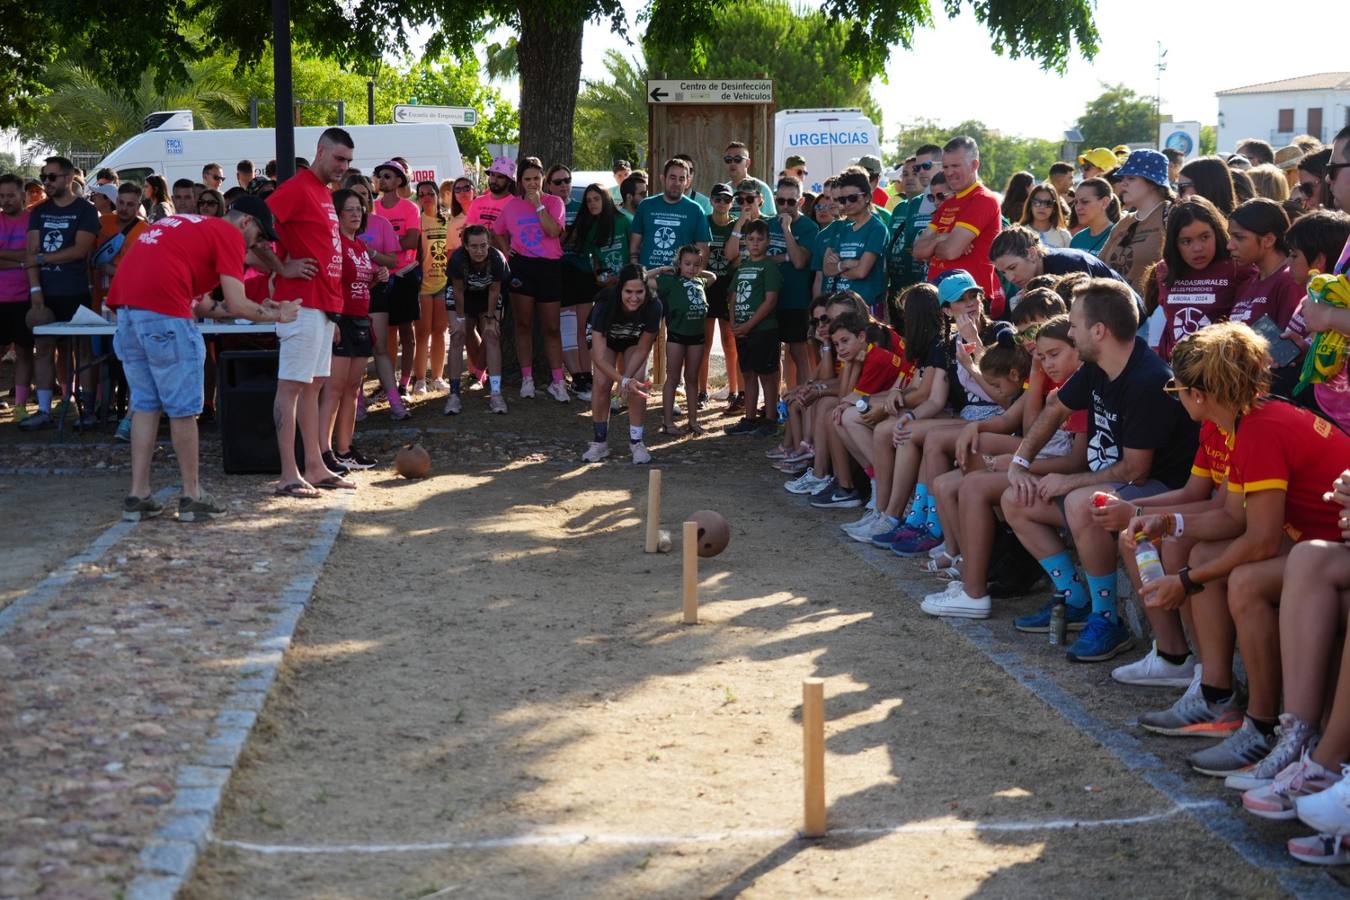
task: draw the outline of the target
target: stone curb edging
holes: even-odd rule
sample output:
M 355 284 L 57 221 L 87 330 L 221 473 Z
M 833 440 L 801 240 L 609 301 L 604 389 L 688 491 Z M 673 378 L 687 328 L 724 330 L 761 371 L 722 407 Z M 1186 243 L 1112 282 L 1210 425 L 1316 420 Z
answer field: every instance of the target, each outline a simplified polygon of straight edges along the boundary
M 158 829 L 155 838 L 140 853 L 137 873 L 125 893 L 126 900 L 170 900 L 184 886 L 208 840 L 212 823 L 221 805 L 223 794 L 277 674 L 285 653 L 337 537 L 353 496 L 351 492 L 340 492 L 326 513 L 302 558 L 297 571 L 276 600 L 282 608 L 272 616 L 269 629 L 260 636 L 230 696 L 214 722 L 215 734 L 192 760 L 178 767 L 169 820 Z

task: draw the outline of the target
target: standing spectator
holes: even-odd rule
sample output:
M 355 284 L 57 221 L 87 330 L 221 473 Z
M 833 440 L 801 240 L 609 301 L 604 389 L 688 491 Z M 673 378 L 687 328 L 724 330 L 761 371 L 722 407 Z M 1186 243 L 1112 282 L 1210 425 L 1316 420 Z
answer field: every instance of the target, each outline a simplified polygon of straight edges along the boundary
M 1026 171 L 1020 171 L 1013 174 L 1006 183 L 1000 208 L 1003 218 L 1009 223 L 1017 223 L 1021 222 L 1026 206 L 1026 202 L 1036 182 L 1033 174 Z
M 1175 198 L 1167 182 L 1167 158 L 1155 150 L 1135 150 L 1117 172 L 1121 205 L 1132 210 L 1117 222 L 1098 256 L 1110 267 L 1124 276 L 1137 293 L 1142 293 L 1146 272 L 1162 257 L 1167 212 Z
M 280 494 L 311 499 L 319 495 L 318 489 L 354 489 L 355 485 L 329 470 L 322 461 L 318 401 L 323 383 L 330 372 L 335 327 L 330 315 L 340 314 L 343 307 L 341 238 L 337 215 L 327 184 L 341 180 L 352 160 L 355 145 L 347 131 L 335 127 L 326 129 L 319 138 L 313 163 L 280 185 L 266 202 L 276 219 L 277 249 L 285 271 L 274 280 L 273 295 L 280 301 L 300 300 L 301 308 L 295 321 L 278 327 L 280 356 L 274 412 L 281 465 Z M 304 472 L 297 466 L 294 442 L 298 423 L 303 446 Z
M 172 201 L 174 214 L 196 214 L 196 196 L 194 190 L 194 184 L 190 179 L 182 178 L 174 182 L 172 190 Z
M 1275 152 L 1270 143 L 1259 139 L 1244 139 L 1238 143 L 1236 150 L 1237 154 L 1247 159 L 1252 166 L 1264 164 L 1273 164 L 1275 159 Z
M 1049 169 L 1048 180 L 1062 199 L 1068 202 L 1073 194 L 1074 190 L 1073 181 L 1073 166 L 1067 162 L 1060 161 L 1052 164 Z
M 887 265 L 889 304 L 893 312 L 899 308 L 898 297 L 910 285 L 923 281 L 927 273 L 927 263 L 914 258 L 912 254 L 914 243 L 927 229 L 938 204 L 929 189 L 941 163 L 942 149 L 933 143 L 918 147 L 910 165 L 915 183 L 915 193 L 893 211 L 891 238 L 887 255 Z
M 998 198 L 979 181 L 979 147 L 973 138 L 962 136 L 949 141 L 942 150 L 942 169 L 946 184 L 951 194 L 935 212 L 927 231 L 916 240 L 913 252 L 914 259 L 928 262 L 928 280 L 935 282 L 944 271 L 963 268 L 973 277 L 988 299 L 993 317 L 1002 318 L 1006 305 L 1002 287 L 989 257 L 989 248 L 1001 227 Z
M 573 377 L 573 390 L 582 401 L 589 401 L 593 379 L 586 343 L 587 327 L 595 296 L 599 289 L 614 284 L 618 273 L 627 260 L 630 220 L 619 212 L 609 193 L 599 183 L 592 183 L 584 189 L 581 208 L 574 223 L 564 238 L 564 246 L 578 263 L 576 301 L 574 308 L 578 370 Z
M 663 167 L 663 193 L 643 200 L 635 213 L 631 231 L 629 253 L 630 261 L 649 269 L 674 264 L 675 249 L 685 244 L 696 244 L 707 261 L 711 235 L 706 217 L 696 203 L 683 195 L 690 175 L 686 162 L 672 158 Z
M 45 200 L 47 196 L 45 189 L 41 181 L 31 179 L 26 182 L 24 187 L 26 202 L 25 208 L 30 210 Z
M 809 172 L 805 159 L 799 155 L 794 154 L 788 156 L 784 163 L 784 173 L 796 177 L 804 185 L 809 184 L 808 178 Z
M 546 393 L 561 404 L 571 401 L 564 383 L 564 366 L 560 330 L 560 304 L 562 297 L 562 252 L 561 239 L 565 225 L 565 205 L 560 198 L 543 192 L 544 168 L 537 158 L 525 157 L 518 164 L 518 195 L 503 207 L 492 228 L 500 250 L 509 254 L 510 280 L 510 302 L 514 320 L 515 342 L 522 380 L 520 394 L 523 399 L 536 396 L 532 362 L 534 353 L 533 328 L 537 306 L 545 344 L 545 351 L 552 377 Z
M 501 210 L 512 198 L 517 174 L 515 161 L 507 157 L 497 157 L 487 173 L 488 191 L 472 200 L 466 214 L 465 225 L 482 224 L 491 229 Z
M 218 190 L 207 188 L 197 199 L 197 211 L 199 215 L 210 217 L 223 217 L 225 210 L 225 201 Z
M 202 171 L 202 182 L 205 187 L 211 189 L 220 190 L 224 184 L 225 180 L 222 167 L 219 163 L 211 162 L 203 166 Z
M 92 292 L 96 306 L 101 305 L 119 265 L 132 245 L 148 224 L 141 216 L 142 190 L 133 182 L 128 182 L 118 187 L 116 209 L 112 215 L 100 217 L 100 232 L 91 258 Z
M 402 196 L 401 189 L 408 185 L 407 169 L 398 160 L 389 160 L 374 169 L 381 197 L 374 202 L 374 214 L 389 221 L 400 241 L 396 265 L 392 270 L 388 292 L 389 325 L 394 329 L 389 336 L 392 357 L 399 357 L 394 351 L 395 340 L 401 349 L 402 357 L 400 369 L 399 394 L 407 396 L 412 379 L 416 345 L 413 323 L 420 319 L 421 311 L 418 299 L 421 281 L 421 269 L 418 258 L 421 245 L 421 213 L 416 204 Z
M 631 164 L 628 160 L 620 158 L 613 160 L 611 170 L 616 186 L 610 189 L 612 196 L 616 203 L 622 204 L 621 188 L 626 179 L 634 174 Z
M 724 252 L 736 223 L 729 215 L 735 192 L 728 184 L 715 184 L 710 191 L 713 214 L 707 217 L 710 235 L 707 269 L 716 275 L 716 279 L 705 289 L 708 311 L 705 323 L 705 344 L 708 350 L 712 349 L 715 330 L 720 336 L 720 342 L 725 355 L 729 411 L 737 410 L 736 399 L 741 392 L 738 360 L 731 328 L 731 315 L 728 298 L 731 277 L 734 271 Z M 704 352 L 700 363 L 697 403 L 706 404 L 708 400 L 707 382 L 710 352 Z
M 1229 216 L 1237 204 L 1233 175 L 1227 164 L 1218 156 L 1207 156 L 1193 160 L 1181 168 L 1176 183 L 1178 199 L 1183 200 L 1198 195 L 1208 200 L 1225 216 Z
M 1248 172 L 1248 176 L 1252 181 L 1255 187 L 1257 197 L 1262 197 L 1282 202 L 1289 197 L 1289 187 L 1288 182 L 1283 171 L 1273 164 L 1263 164 L 1254 167 Z
M 1297 167 L 1298 177 L 1297 188 L 1303 199 L 1305 207 L 1309 212 L 1323 206 L 1325 167 L 1330 158 L 1332 148 L 1328 147 L 1304 156 L 1299 162 Z
M 27 416 L 27 403 L 33 372 L 33 337 L 25 321 L 29 308 L 29 280 L 25 271 L 29 212 L 24 208 L 23 180 L 12 173 L 0 174 L 0 354 L 13 344 L 15 361 L 14 376 L 15 419 L 21 423 Z
M 839 176 L 836 199 L 844 218 L 820 234 L 819 242 L 825 248 L 821 263 L 822 277 L 832 279 L 830 292 L 852 291 L 858 294 L 869 307 L 878 311 L 885 301 L 886 274 L 882 256 L 889 236 L 884 222 L 873 213 L 866 172 L 861 167 L 851 166 Z
M 1185 155 L 1179 150 L 1172 148 L 1164 148 L 1162 151 L 1167 158 L 1168 162 L 1168 176 L 1169 182 L 1174 188 L 1179 178 L 1180 171 L 1185 162 Z
M 1050 183 L 1043 183 L 1030 191 L 1018 218 L 1018 223 L 1027 226 L 1036 232 L 1042 244 L 1050 248 L 1062 249 L 1069 247 L 1072 237 L 1065 225 L 1066 216 L 1059 195 Z
M 95 178 L 97 184 L 102 185 L 109 184 L 116 188 L 119 183 L 119 178 L 115 170 L 108 168 L 102 168 L 97 171 Z
M 369 312 L 375 368 L 381 387 L 388 402 L 391 418 L 397 422 L 412 417 L 399 396 L 394 363 L 389 350 L 388 330 L 389 322 L 388 280 L 382 283 L 372 285 Z M 400 249 L 398 238 L 388 220 L 373 213 L 373 200 L 376 195 L 371 183 L 364 175 L 352 171 L 344 180 L 347 189 L 351 190 L 364 206 L 364 229 L 357 235 L 376 265 L 390 270 L 396 265 Z M 365 394 L 358 394 L 357 422 L 365 418 Z
M 150 174 L 144 181 L 145 196 L 144 201 L 147 207 L 146 216 L 148 222 L 153 223 L 168 216 L 175 214 L 176 210 L 171 200 L 168 184 L 163 176 L 158 174 Z
M 92 307 L 87 265 L 100 225 L 97 212 L 89 201 L 73 196 L 70 187 L 75 168 L 69 159 L 54 155 L 45 160 L 40 174 L 48 198 L 28 212 L 26 268 L 30 303 L 34 311 L 47 310 L 51 315 L 48 321 L 69 322 L 80 306 Z M 51 405 L 55 375 L 54 362 L 55 338 L 38 336 L 35 340 L 35 376 L 39 411 L 18 424 L 21 431 L 37 430 L 51 425 Z M 91 366 L 79 375 L 86 397 L 92 398 L 95 372 Z M 87 409 L 81 413 L 81 424 L 93 424 L 92 409 Z M 46 317 L 46 313 L 34 312 L 35 317 Z M 62 353 L 71 352 L 68 343 Z
M 686 196 L 698 203 L 705 215 L 711 215 L 712 209 L 710 197 L 697 191 L 694 186 L 695 182 L 695 164 L 693 159 L 690 155 L 683 153 L 676 153 L 673 158 L 681 159 L 688 165 L 690 176 Z
M 1114 153 L 1110 149 L 1098 147 L 1078 156 L 1077 161 L 1081 169 L 1083 180 L 1102 176 L 1107 172 L 1116 168 L 1119 163 Z
M 1120 215 L 1120 204 L 1106 179 L 1094 178 L 1080 183 L 1075 191 L 1073 202 L 1080 230 L 1072 237 L 1069 246 L 1099 256 L 1109 238 Z
M 100 184 L 89 190 L 87 198 L 93 203 L 100 216 L 110 215 L 115 212 L 117 191 L 116 186 Z
M 414 322 L 416 349 L 414 356 L 415 394 L 425 394 L 428 388 L 427 373 L 429 363 L 432 380 L 430 388 L 436 391 L 450 390 L 451 386 L 444 378 L 448 321 L 444 298 L 447 281 L 446 273 L 448 221 L 446 213 L 439 200 L 439 191 L 434 181 L 421 181 L 416 186 L 416 195 L 421 213 L 422 248 L 422 280 L 419 296 L 419 319 Z
M 134 522 L 159 515 L 164 509 L 152 496 L 150 476 L 160 415 L 169 416 L 171 437 L 180 472 L 182 493 L 176 506 L 179 522 L 205 521 L 223 516 L 226 510 L 201 490 L 198 478 L 198 430 L 196 418 L 203 408 L 204 344 L 194 318 L 199 315 L 241 317 L 257 322 L 293 323 L 299 311 L 297 302 L 256 304 L 245 297 L 243 283 L 245 252 L 257 242 L 275 240 L 270 212 L 262 201 L 249 197 L 232 209 L 227 220 L 170 217 L 145 231 L 128 251 L 122 272 L 113 284 L 107 303 L 119 311 L 114 346 L 130 387 L 132 472 L 131 489 L 123 504 L 122 519 Z M 224 309 L 208 296 L 219 287 Z
M 637 172 L 627 177 L 618 187 L 619 203 L 618 210 L 631 221 L 636 214 L 638 206 L 648 197 L 649 189 L 649 182 L 645 173 Z
M 1116 539 L 1093 519 L 1092 495 L 1107 491 L 1124 500 L 1151 496 L 1186 483 L 1196 445 L 1196 428 L 1175 398 L 1162 391 L 1172 373 L 1137 335 L 1137 307 L 1126 286 L 1111 279 L 1090 279 L 1076 289 L 1070 311 L 1071 335 L 1084 364 L 1047 403 L 1019 445 L 1008 471 L 1010 485 L 1001 502 L 1008 524 L 1050 577 L 1056 593 L 1067 601 L 1069 621 L 1087 625 L 1076 643 L 1067 650 L 1070 661 L 1101 662 L 1129 649 L 1133 641 L 1116 611 Z M 1070 475 L 1031 476 L 1030 463 L 1073 410 L 1088 410 L 1088 471 Z M 1037 612 L 1014 622 L 1021 631 L 1046 632 L 1054 599 Z M 1058 531 L 1067 524 L 1086 573 L 1086 587 L 1078 575 Z
M 744 143 L 734 140 L 726 147 L 723 158 L 727 174 L 727 181 L 735 187 L 748 178 L 755 182 L 762 200 L 761 214 L 765 216 L 775 216 L 776 212 L 772 197 L 772 191 L 766 183 L 748 173 L 751 159 L 748 149 Z M 740 212 L 739 205 L 733 203 L 732 216 L 739 216 Z
M 880 186 L 880 180 L 882 172 L 882 162 L 877 156 L 868 154 L 860 157 L 856 165 L 861 168 L 867 173 L 870 189 L 870 202 L 875 211 L 882 219 L 884 224 L 889 228 L 890 216 L 885 207 L 889 197 Z
M 248 190 L 252 181 L 256 176 L 256 172 L 254 164 L 250 159 L 243 159 L 238 162 L 236 168 L 236 177 L 238 187 Z

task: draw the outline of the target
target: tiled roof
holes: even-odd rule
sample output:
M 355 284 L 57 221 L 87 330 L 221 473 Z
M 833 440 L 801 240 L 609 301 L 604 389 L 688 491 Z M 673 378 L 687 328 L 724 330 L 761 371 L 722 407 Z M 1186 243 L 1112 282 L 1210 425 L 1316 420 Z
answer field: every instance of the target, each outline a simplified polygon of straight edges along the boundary
M 1216 92 L 1216 96 L 1226 96 L 1278 92 L 1324 90 L 1350 90 L 1350 72 L 1331 72 L 1306 75 L 1277 81 L 1254 84 Z

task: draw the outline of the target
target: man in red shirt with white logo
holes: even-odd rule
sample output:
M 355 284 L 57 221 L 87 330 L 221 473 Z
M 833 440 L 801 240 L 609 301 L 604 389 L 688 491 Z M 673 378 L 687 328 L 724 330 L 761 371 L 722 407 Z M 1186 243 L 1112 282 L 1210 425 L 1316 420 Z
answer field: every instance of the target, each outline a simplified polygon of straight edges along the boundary
M 341 181 L 352 161 L 354 144 L 347 131 L 332 126 L 321 133 L 313 162 L 282 184 L 266 201 L 274 216 L 278 255 L 286 265 L 301 260 L 300 278 L 277 275 L 272 294 L 279 301 L 299 300 L 301 308 L 295 322 L 277 327 L 280 355 L 274 412 L 281 463 L 280 495 L 311 498 L 320 495 L 316 489 L 355 489 L 355 484 L 328 470 L 321 457 L 318 401 L 323 381 L 329 375 L 335 318 L 343 309 L 342 254 L 338 217 L 327 185 Z M 304 448 L 304 474 L 297 467 L 294 443 L 297 420 Z
M 942 170 L 951 195 L 934 212 L 927 231 L 916 239 L 912 252 L 914 259 L 928 261 L 928 281 L 935 283 L 941 273 L 953 269 L 963 269 L 970 273 L 989 299 L 992 318 L 1003 318 L 1005 299 L 1001 283 L 989 257 L 989 247 L 1001 228 L 1001 212 L 998 197 L 979 181 L 979 149 L 974 139 L 963 136 L 954 138 L 943 147 Z
M 254 303 L 243 295 L 244 258 L 249 246 L 275 239 L 270 211 L 261 199 L 246 196 L 239 199 L 223 219 L 188 215 L 166 217 L 143 230 L 126 251 L 109 288 L 107 306 L 118 313 L 114 349 L 121 361 L 130 390 L 132 469 L 131 493 L 124 501 L 123 520 L 134 521 L 159 515 L 164 509 L 150 494 L 150 470 L 161 411 L 169 416 L 174 449 L 179 463 L 183 496 L 178 501 L 178 519 L 189 522 L 219 517 L 225 511 L 199 488 L 197 417 L 203 407 L 204 345 L 194 316 L 216 316 L 219 304 L 209 296 L 218 288 L 223 296 L 223 314 L 261 322 L 294 322 L 299 303 Z

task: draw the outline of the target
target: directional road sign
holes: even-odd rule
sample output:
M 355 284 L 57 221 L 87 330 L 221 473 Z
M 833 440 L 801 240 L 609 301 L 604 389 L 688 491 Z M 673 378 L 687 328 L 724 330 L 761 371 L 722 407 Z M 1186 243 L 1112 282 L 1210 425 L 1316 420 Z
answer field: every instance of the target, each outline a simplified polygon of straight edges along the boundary
M 773 80 L 673 80 L 649 80 L 646 85 L 649 104 L 764 104 L 773 102 Z
M 442 123 L 460 127 L 472 127 L 479 123 L 479 112 L 473 108 L 444 106 L 418 105 L 396 105 L 393 109 L 393 121 L 400 124 L 419 123 Z

